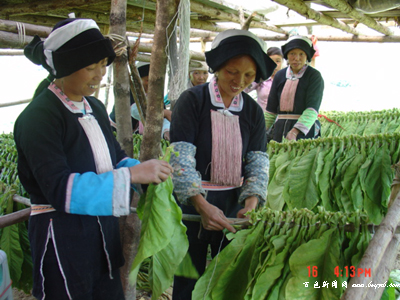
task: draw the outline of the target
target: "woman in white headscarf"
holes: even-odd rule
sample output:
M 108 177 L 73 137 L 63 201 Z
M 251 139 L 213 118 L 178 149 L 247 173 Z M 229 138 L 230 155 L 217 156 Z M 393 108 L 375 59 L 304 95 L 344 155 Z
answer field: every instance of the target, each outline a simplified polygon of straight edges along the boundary
M 99 100 L 91 96 L 99 86 L 108 66 L 116 57 L 110 41 L 104 38 L 95 22 L 87 19 L 67 19 L 56 24 L 49 36 L 43 43 L 37 35 L 24 50 L 25 55 L 33 62 L 46 68 L 50 74 L 39 86 L 32 101 L 20 115 L 15 123 L 14 136 L 18 152 L 18 173 L 21 182 L 30 196 L 32 206 L 29 224 L 29 234 L 33 264 L 33 294 L 37 299 L 120 300 L 124 299 L 119 271 L 124 262 L 119 232 L 118 216 L 130 214 L 130 189 L 133 184 L 159 183 L 167 179 L 172 169 L 169 164 L 156 160 L 147 161 L 141 164 L 137 160 L 128 158 L 119 145 L 112 132 L 105 107 Z

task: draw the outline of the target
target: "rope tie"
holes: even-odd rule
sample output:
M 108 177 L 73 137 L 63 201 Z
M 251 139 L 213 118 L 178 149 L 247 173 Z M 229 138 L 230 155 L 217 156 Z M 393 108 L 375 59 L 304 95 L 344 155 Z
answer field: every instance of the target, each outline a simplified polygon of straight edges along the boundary
M 26 34 L 25 27 L 24 23 L 16 22 L 16 23 L 18 34 L 19 45 L 24 47 L 26 39 Z
M 129 43 L 127 39 L 127 38 L 117 34 L 109 34 L 104 37 L 108 38 L 115 43 L 117 44 L 113 47 L 116 54 L 116 56 L 120 56 L 126 53 Z

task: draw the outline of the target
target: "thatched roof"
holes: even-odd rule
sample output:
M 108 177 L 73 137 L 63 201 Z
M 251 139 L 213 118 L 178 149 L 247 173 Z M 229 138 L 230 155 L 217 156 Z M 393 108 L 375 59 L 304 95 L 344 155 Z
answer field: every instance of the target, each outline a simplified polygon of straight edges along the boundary
M 399 24 L 400 10 L 395 6 L 400 6 L 400 0 L 385 1 L 369 0 L 282 0 L 268 1 L 250 0 L 238 2 L 237 0 L 199 0 L 191 2 L 191 37 L 206 41 L 211 39 L 218 33 L 228 28 L 245 26 L 251 17 L 250 28 L 258 30 L 257 34 L 266 40 L 286 40 L 291 28 L 307 27 L 308 33 L 312 35 L 314 26 L 323 26 L 338 29 L 335 34 L 317 36 L 319 40 L 328 40 L 380 42 L 400 42 L 400 34 L 394 34 Z M 89 18 L 95 19 L 104 32 L 108 31 L 111 1 L 91 0 L 0 0 L 0 48 L 22 48 L 24 43 L 22 31 L 27 36 L 38 34 L 45 37 L 56 22 L 67 17 L 69 13 L 74 12 L 76 17 Z M 141 31 L 150 37 L 154 30 L 156 14 L 156 0 L 128 0 L 126 22 L 128 35 L 133 35 Z M 279 8 L 282 13 L 279 18 L 272 20 L 269 16 Z M 248 9 L 252 6 L 262 5 L 260 9 Z M 243 8 L 233 3 L 243 3 Z M 372 29 L 366 33 L 363 28 Z M 373 5 L 377 6 L 376 10 Z

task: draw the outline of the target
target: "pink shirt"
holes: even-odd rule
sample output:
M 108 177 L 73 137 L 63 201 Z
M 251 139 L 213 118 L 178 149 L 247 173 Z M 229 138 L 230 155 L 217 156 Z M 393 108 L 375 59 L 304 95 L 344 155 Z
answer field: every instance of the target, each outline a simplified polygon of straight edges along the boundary
M 249 87 L 244 90 L 247 93 L 252 92 L 250 91 L 256 90 L 257 94 L 257 103 L 260 105 L 264 112 L 266 111 L 267 101 L 268 103 L 268 98 L 272 84 L 272 79 L 270 78 L 260 83 L 253 82 Z

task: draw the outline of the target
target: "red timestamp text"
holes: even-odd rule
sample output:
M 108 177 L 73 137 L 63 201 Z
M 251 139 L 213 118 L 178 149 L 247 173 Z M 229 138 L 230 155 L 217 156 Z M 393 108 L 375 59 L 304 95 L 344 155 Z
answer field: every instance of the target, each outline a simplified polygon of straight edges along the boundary
M 338 266 L 336 266 L 333 271 L 337 278 L 338 277 L 371 277 L 371 269 L 369 268 L 358 268 L 354 266 L 343 266 L 345 267 L 341 268 Z M 307 266 L 308 272 L 308 277 L 318 277 L 318 266 Z
M 358 268 L 354 266 L 345 266 L 342 268 L 341 268 L 338 266 L 337 265 L 334 269 L 334 274 L 338 277 L 371 277 L 371 268 Z

